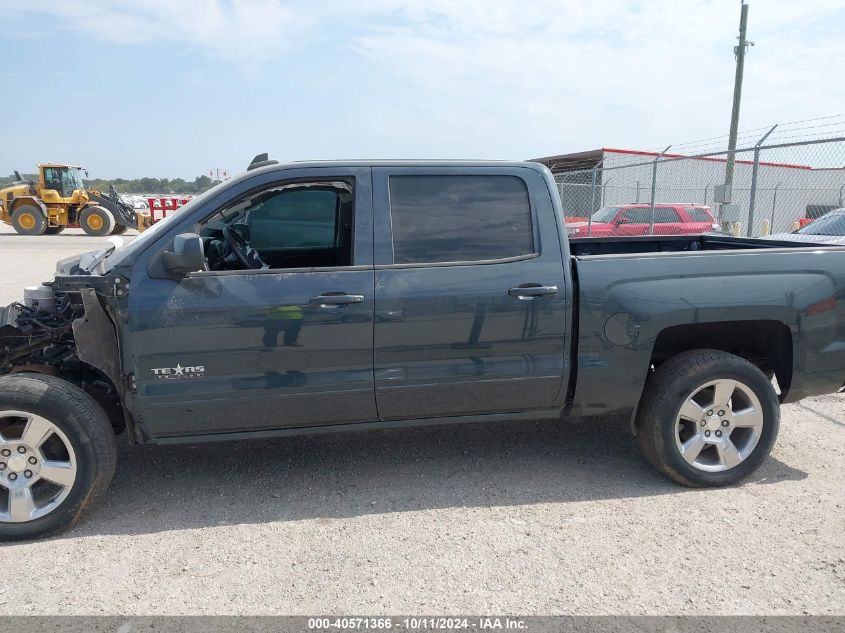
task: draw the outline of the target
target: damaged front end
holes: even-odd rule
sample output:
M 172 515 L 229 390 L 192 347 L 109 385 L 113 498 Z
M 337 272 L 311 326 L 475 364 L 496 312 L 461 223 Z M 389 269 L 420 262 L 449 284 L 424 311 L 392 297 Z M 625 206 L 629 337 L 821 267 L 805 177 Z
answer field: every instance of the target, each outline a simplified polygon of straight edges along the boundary
M 109 312 L 117 313 L 125 299 L 127 280 L 120 276 L 106 277 L 95 275 L 59 275 L 54 281 L 35 287 L 25 289 L 24 300 L 0 309 L 0 374 L 23 372 L 45 373 L 63 378 L 81 387 L 101 405 L 118 429 L 126 426 L 123 404 L 126 386 L 121 376 L 119 346 L 115 324 Z

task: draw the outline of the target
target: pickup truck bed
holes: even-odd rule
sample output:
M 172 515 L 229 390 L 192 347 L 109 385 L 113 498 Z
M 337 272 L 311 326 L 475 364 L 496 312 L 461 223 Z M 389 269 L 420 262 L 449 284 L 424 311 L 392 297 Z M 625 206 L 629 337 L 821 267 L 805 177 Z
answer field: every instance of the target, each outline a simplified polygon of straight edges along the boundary
M 570 416 L 627 410 L 630 399 L 641 392 L 650 367 L 633 359 L 646 350 L 658 364 L 689 347 L 691 339 L 701 348 L 727 349 L 743 358 L 750 358 L 778 378 L 782 402 L 793 402 L 812 395 L 840 390 L 845 382 L 841 369 L 845 350 L 845 309 L 839 279 L 828 267 L 831 253 L 845 259 L 845 247 L 807 247 L 799 243 L 710 235 L 697 236 L 584 239 L 569 240 L 580 295 L 577 376 Z M 605 367 L 628 367 L 628 371 L 609 377 Z
M 650 253 L 687 252 L 735 250 L 780 249 L 809 248 L 806 243 L 755 238 L 734 237 L 716 234 L 705 234 L 701 235 L 586 238 L 569 238 L 570 252 L 576 256 L 603 255 L 620 255 Z

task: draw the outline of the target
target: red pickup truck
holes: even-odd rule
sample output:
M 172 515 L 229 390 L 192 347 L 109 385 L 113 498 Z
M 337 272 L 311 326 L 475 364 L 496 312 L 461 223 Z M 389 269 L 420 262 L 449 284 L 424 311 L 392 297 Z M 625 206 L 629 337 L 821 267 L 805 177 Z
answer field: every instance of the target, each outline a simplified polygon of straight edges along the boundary
M 651 222 L 651 205 L 647 203 L 637 203 L 624 205 L 604 207 L 595 212 L 592 217 L 592 222 L 566 222 L 568 237 L 596 237 L 648 235 Z M 688 203 L 661 203 L 654 206 L 654 235 L 683 235 L 708 233 L 719 228 L 708 206 Z

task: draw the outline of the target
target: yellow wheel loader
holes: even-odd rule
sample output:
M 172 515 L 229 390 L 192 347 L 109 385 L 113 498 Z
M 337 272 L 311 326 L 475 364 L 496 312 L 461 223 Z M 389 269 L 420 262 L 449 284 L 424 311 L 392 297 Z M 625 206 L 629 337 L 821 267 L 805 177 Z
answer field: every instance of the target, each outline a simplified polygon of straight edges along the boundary
M 123 233 L 129 228 L 137 228 L 137 217 L 134 208 L 122 201 L 112 186 L 106 195 L 94 190 L 86 190 L 82 180 L 83 168 L 78 166 L 49 163 L 39 165 L 38 181 L 26 181 L 15 171 L 16 181 L 0 189 L 0 220 L 13 226 L 18 233 L 26 235 L 57 234 L 69 225 L 79 225 L 87 235 L 100 236 Z

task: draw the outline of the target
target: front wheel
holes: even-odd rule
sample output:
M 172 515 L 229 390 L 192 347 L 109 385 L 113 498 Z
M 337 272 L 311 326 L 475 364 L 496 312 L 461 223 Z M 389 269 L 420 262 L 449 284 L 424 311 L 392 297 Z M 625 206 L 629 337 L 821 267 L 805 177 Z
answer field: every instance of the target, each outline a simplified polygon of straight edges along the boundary
M 761 465 L 770 452 L 778 432 L 780 412 L 778 399 L 771 382 L 759 368 L 742 358 L 717 350 L 696 350 L 680 354 L 659 366 L 648 382 L 639 407 L 636 421 L 638 442 L 644 455 L 652 465 L 676 482 L 693 487 L 720 486 L 733 484 L 747 477 Z
M 0 377 L 0 542 L 44 537 L 67 529 L 77 521 L 85 506 L 107 487 L 115 469 L 116 451 L 113 431 L 106 415 L 93 398 L 76 386 L 56 377 L 38 374 L 20 373 Z

